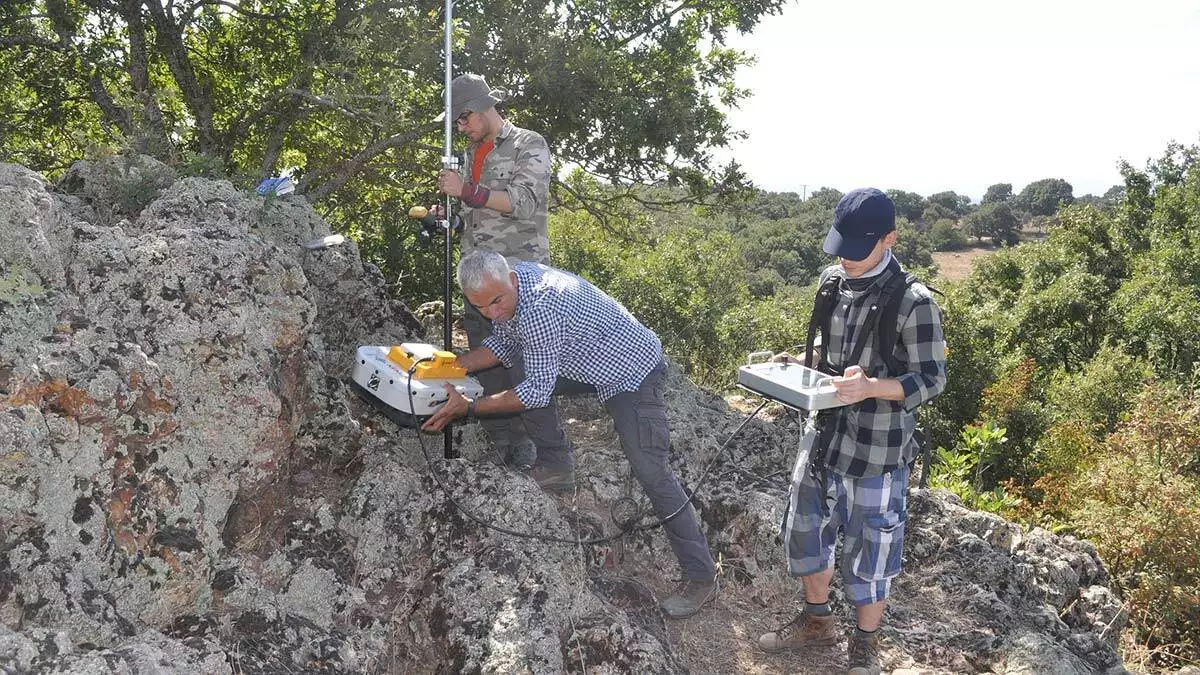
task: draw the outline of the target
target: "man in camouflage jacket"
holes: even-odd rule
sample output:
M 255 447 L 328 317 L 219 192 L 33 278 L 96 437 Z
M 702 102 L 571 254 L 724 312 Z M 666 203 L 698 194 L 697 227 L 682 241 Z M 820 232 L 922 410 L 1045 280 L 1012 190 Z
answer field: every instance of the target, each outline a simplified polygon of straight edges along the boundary
M 445 194 L 460 198 L 463 206 L 464 230 L 461 241 L 462 255 L 480 247 L 497 251 L 513 262 L 520 260 L 549 264 L 549 240 L 547 220 L 548 189 L 551 167 L 548 145 L 539 133 L 517 127 L 502 117 L 495 107 L 502 99 L 502 91 L 490 89 L 483 77 L 475 74 L 464 74 L 454 79 L 451 86 L 452 113 L 456 127 L 472 141 L 465 153 L 462 172 L 443 170 L 439 177 L 439 189 Z M 500 460 L 512 465 L 533 465 L 535 450 L 517 416 L 504 418 L 491 418 L 481 421 Z M 470 348 L 476 348 L 491 332 L 490 322 L 465 302 L 464 326 Z M 497 367 L 477 374 L 486 394 L 504 391 L 515 385 L 507 368 Z

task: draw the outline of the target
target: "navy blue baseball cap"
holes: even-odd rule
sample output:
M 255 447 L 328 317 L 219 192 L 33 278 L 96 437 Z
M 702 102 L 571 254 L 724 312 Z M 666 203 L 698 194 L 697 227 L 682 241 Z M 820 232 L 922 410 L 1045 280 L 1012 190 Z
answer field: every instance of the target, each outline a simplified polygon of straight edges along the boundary
M 858 261 L 867 258 L 880 239 L 895 229 L 895 204 L 885 193 L 875 188 L 861 188 L 850 191 L 838 203 L 835 209 L 834 221 L 822 247 L 825 252 L 847 260 Z

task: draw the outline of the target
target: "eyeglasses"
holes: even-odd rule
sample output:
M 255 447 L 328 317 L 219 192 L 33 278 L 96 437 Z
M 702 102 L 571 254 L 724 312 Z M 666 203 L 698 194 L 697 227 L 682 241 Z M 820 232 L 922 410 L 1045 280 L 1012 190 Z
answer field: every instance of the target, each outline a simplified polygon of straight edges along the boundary
M 470 117 L 474 111 L 467 110 L 455 119 L 455 124 L 458 126 L 462 126 L 468 123 Z

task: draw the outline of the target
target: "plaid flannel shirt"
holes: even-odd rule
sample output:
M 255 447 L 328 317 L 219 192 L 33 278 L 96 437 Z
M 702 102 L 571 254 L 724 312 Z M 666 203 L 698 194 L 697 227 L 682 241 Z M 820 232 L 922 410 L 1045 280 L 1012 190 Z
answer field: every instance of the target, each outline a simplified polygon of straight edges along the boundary
M 525 367 L 525 380 L 515 387 L 515 395 L 530 409 L 549 405 L 558 376 L 594 386 L 601 401 L 606 401 L 619 393 L 636 391 L 648 373 L 662 361 L 663 353 L 660 339 L 641 323 L 618 302 L 584 279 L 565 271 L 536 263 L 518 262 L 512 266 L 517 277 L 518 297 L 516 313 L 509 321 L 493 323 L 492 334 L 480 345 L 490 349 L 505 366 L 512 367 L 512 358 L 518 349 L 522 349 Z
M 917 407 L 941 393 L 946 384 L 945 347 L 940 310 L 928 288 L 919 283 L 913 283 L 906 290 L 898 311 L 898 340 L 894 348 L 894 356 L 907 366 L 907 371 L 895 377 L 901 383 L 905 397 L 901 402 L 873 398 L 834 410 L 839 417 L 836 435 L 829 447 L 826 464 L 832 470 L 851 477 L 873 477 L 909 463 L 918 453 L 918 445 L 914 438 Z M 872 301 L 885 281 L 893 275 L 905 273 L 894 259 L 865 291 L 853 291 L 846 282 L 841 284 L 841 295 L 832 311 L 829 334 L 822 341 L 830 363 L 842 365 L 852 350 L 856 336 L 862 329 Z M 889 378 L 884 360 L 876 353 L 876 336 L 870 336 L 858 363 L 869 377 Z M 840 269 L 840 264 L 824 269 L 820 278 L 821 284 Z

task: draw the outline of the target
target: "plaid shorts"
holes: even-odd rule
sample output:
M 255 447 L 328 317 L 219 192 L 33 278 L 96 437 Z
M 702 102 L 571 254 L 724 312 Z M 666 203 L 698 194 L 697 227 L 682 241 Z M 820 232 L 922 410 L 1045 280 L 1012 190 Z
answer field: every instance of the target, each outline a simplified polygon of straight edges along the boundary
M 806 576 L 827 570 L 832 566 L 838 529 L 845 530 L 841 569 L 848 598 L 858 607 L 887 599 L 890 581 L 902 571 L 903 537 L 907 518 L 906 503 L 909 469 L 906 465 L 884 474 L 869 478 L 852 478 L 826 469 L 826 492 L 822 495 L 818 481 L 809 474 L 808 457 L 815 434 L 805 434 L 806 438 L 794 468 L 788 508 L 782 531 L 791 575 Z M 823 500 L 829 509 L 822 509 Z

